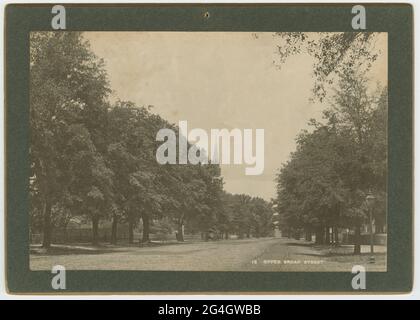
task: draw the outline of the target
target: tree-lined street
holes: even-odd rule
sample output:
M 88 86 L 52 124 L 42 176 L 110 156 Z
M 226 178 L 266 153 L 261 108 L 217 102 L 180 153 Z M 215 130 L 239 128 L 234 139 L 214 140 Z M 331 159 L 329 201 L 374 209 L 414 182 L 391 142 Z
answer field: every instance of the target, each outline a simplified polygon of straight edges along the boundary
M 380 35 L 360 33 L 284 33 L 278 34 L 280 65 L 294 55 L 303 54 L 314 60 L 312 100 L 322 104 L 322 111 L 318 118 L 310 118 L 307 125 L 295 136 L 296 149 L 290 153 L 287 161 L 278 161 L 277 172 L 260 179 L 275 181 L 275 196 L 270 198 L 257 197 L 254 193 L 235 193 L 229 189 L 229 174 L 222 174 L 222 166 L 217 162 L 188 163 L 180 160 L 191 157 L 205 158 L 198 140 L 187 138 L 182 130 L 150 106 L 110 97 L 113 90 L 104 59 L 97 56 L 82 33 L 34 32 L 31 36 L 30 70 L 31 74 L 31 92 L 30 200 L 30 238 L 32 243 L 44 247 L 32 256 L 31 263 L 34 269 L 50 269 L 52 265 L 61 264 L 70 269 L 125 270 L 184 270 L 345 271 L 355 264 L 365 264 L 364 245 L 369 231 L 373 263 L 375 234 L 379 236 L 377 244 L 386 244 L 387 154 L 387 83 L 375 84 L 369 72 L 378 55 L 371 47 Z M 162 129 L 171 132 L 171 141 L 178 141 L 173 163 L 156 161 L 164 139 L 159 134 Z M 288 239 L 272 238 L 277 227 Z M 375 268 L 384 269 L 385 261 L 379 256 Z M 230 148 L 229 137 L 220 147 Z M 82 236 L 82 230 L 91 232 L 89 239 Z M 163 149 L 165 158 L 170 150 Z M 293 240 L 304 238 L 308 241 Z

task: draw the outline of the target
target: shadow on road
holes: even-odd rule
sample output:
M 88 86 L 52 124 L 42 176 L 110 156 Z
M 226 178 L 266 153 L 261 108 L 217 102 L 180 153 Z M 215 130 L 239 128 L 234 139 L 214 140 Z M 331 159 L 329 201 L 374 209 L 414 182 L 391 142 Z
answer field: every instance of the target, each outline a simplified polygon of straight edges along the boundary
M 114 252 L 115 250 L 104 248 L 95 248 L 67 247 L 52 247 L 48 249 L 42 248 L 31 248 L 30 250 L 30 254 L 39 255 L 52 255 L 50 256 L 59 255 L 82 255 L 84 254 L 89 255 L 104 254 Z

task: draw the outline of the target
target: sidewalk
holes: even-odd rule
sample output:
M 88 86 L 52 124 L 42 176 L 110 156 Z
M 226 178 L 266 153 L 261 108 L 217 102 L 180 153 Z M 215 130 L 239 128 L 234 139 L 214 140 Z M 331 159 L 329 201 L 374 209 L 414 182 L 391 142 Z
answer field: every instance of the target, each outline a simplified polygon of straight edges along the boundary
M 333 252 L 341 253 L 345 254 L 346 253 L 353 253 L 354 249 L 354 245 L 341 245 L 338 247 L 333 247 Z M 387 251 L 387 247 L 383 245 L 375 245 L 374 248 L 374 253 L 386 253 Z M 370 253 L 370 245 L 361 245 L 361 253 Z
M 354 249 L 354 245 L 344 245 L 336 247 L 327 245 L 316 245 L 312 242 L 285 238 L 279 238 L 278 242 L 266 250 L 262 255 L 255 257 L 253 265 L 247 266 L 251 271 L 276 271 L 299 272 L 351 272 L 353 265 L 361 265 L 365 267 L 367 271 L 373 271 L 382 272 L 386 271 L 387 267 L 386 246 L 375 246 L 375 263 L 370 263 L 370 246 L 364 244 L 361 248 L 362 253 L 357 255 L 353 254 Z

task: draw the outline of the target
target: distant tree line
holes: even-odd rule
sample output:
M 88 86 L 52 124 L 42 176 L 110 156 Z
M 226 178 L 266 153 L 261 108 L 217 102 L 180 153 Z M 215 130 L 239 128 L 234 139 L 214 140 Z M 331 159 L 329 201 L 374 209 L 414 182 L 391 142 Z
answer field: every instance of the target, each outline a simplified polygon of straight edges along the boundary
M 184 227 L 203 233 L 213 230 L 227 235 L 233 233 L 239 236 L 266 236 L 270 234 L 272 213 L 271 204 L 262 199 L 229 194 L 223 191 L 223 181 L 219 165 L 159 165 L 156 160 L 156 132 L 162 128 L 170 128 L 178 133 L 178 128 L 152 112 L 150 107 L 137 106 L 131 102 L 119 101 L 110 104 L 109 96 L 111 92 L 103 60 L 94 55 L 80 32 L 35 32 L 30 34 L 30 169 L 31 231 L 43 233 L 43 247 L 50 247 L 54 228 L 65 226 L 75 216 L 87 218 L 92 223 L 92 243 L 98 244 L 98 230 L 101 220 L 112 220 L 111 243 L 117 243 L 118 223 L 127 223 L 129 227 L 129 243 L 134 242 L 134 230 L 141 220 L 142 228 L 142 242 L 150 242 L 150 224 L 155 219 L 166 219 L 177 229 L 176 236 L 178 241 L 183 241 Z

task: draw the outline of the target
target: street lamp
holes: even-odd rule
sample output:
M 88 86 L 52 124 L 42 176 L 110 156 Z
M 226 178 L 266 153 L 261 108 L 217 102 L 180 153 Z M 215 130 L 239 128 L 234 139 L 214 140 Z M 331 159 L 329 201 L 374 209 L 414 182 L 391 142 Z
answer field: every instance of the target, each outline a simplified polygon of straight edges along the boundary
M 376 198 L 371 192 L 369 192 L 366 197 L 366 201 L 369 211 L 369 215 L 370 235 L 370 248 L 371 256 L 369 260 L 370 263 L 375 263 L 374 248 L 374 243 L 373 224 L 373 208 Z

